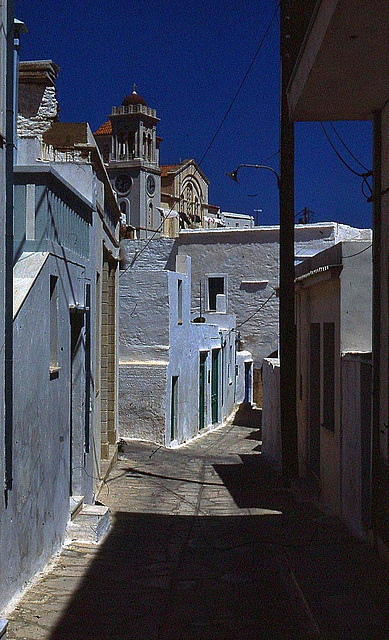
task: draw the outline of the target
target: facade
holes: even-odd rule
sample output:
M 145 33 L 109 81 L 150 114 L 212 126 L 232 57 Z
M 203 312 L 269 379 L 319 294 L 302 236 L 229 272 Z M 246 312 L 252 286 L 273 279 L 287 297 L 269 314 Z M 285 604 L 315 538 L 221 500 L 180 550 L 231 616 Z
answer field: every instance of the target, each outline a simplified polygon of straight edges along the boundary
M 386 47 L 389 30 L 389 7 L 385 1 L 373 4 L 365 2 L 350 3 L 345 0 L 311 2 L 294 2 L 290 12 L 290 38 L 293 68 L 287 81 L 287 96 L 290 120 L 371 120 L 373 124 L 373 191 L 372 195 L 373 211 L 373 419 L 372 428 L 373 454 L 373 495 L 372 526 L 377 545 L 388 553 L 389 547 L 389 435 L 387 426 L 389 412 L 388 391 L 389 363 L 388 282 L 387 276 L 388 248 L 387 236 L 389 225 L 388 167 L 386 154 L 389 132 L 387 83 L 389 63 Z
M 371 452 L 369 434 L 370 430 L 371 360 L 372 263 L 370 242 L 349 241 L 338 244 L 299 265 L 296 269 L 297 367 L 297 407 L 300 474 L 309 475 L 317 482 L 322 500 L 334 512 L 349 520 L 352 509 L 367 507 L 366 500 L 371 488 L 369 479 Z M 362 531 L 362 516 L 360 512 L 348 522 Z M 368 477 L 365 486 L 361 486 L 360 473 Z M 354 483 L 359 500 L 349 491 Z M 351 373 L 353 360 L 355 373 Z
M 218 208 L 208 203 L 208 195 L 209 181 L 193 159 L 187 159 L 180 163 L 161 166 L 161 212 L 165 218 L 162 232 L 165 237 L 177 237 L 180 230 L 185 228 L 214 227 L 218 225 L 217 218 Z
M 12 355 L 12 341 L 10 350 L 9 339 L 12 334 L 12 305 L 12 298 L 8 301 L 6 309 L 6 278 L 9 267 L 6 272 L 6 265 L 10 260 L 12 268 L 12 255 L 6 254 L 6 230 L 9 225 L 9 217 L 12 210 L 12 189 L 7 188 L 7 184 L 12 183 L 12 165 L 13 119 L 7 118 L 7 108 L 11 107 L 11 113 L 13 117 L 13 101 L 9 99 L 9 90 L 6 83 L 7 75 L 7 66 L 13 58 L 14 52 L 6 36 L 9 30 L 9 22 L 14 19 L 9 10 L 7 0 L 0 5 L 0 19 L 1 23 L 0 38 L 0 239 L 0 327 L 1 341 L 5 348 L 0 351 L 0 378 L 2 382 L 0 386 L 0 477 L 3 483 L 0 495 L 0 573 L 3 577 L 6 559 L 4 551 L 4 528 L 3 523 L 6 518 L 7 497 L 12 485 L 12 471 L 8 454 L 12 434 L 10 427 L 6 428 L 5 413 L 6 409 L 4 380 L 5 376 L 5 357 Z M 0 619 L 0 635 L 6 632 L 6 622 Z M 9 403 L 6 411 L 9 417 Z M 2 599 L 0 586 L 0 602 Z M 13 87 L 11 85 L 11 96 Z
M 176 244 L 178 253 L 191 256 L 192 263 L 192 298 L 197 312 L 213 310 L 217 293 L 226 295 L 227 311 L 235 315 L 237 320 L 237 329 L 244 347 L 253 355 L 254 377 L 254 401 L 261 405 L 262 401 L 262 388 L 260 370 L 264 359 L 277 351 L 279 338 L 278 319 L 279 304 L 276 292 L 279 285 L 279 227 L 256 227 L 251 229 L 186 230 L 181 232 Z M 317 253 L 343 239 L 352 238 L 371 239 L 371 231 L 355 229 L 347 226 L 334 223 L 319 223 L 306 225 L 296 225 L 295 234 L 295 261 L 298 262 Z
M 249 215 L 230 212 L 220 212 L 219 217 L 221 222 L 221 226 L 227 227 L 238 228 L 250 228 L 254 227 L 254 217 Z
M 120 278 L 120 436 L 150 440 L 162 445 L 171 446 L 183 443 L 201 432 L 219 425 L 225 421 L 239 402 L 252 400 L 252 360 L 249 353 L 236 354 L 235 317 L 226 313 L 225 295 L 218 296 L 214 311 L 199 316 L 191 313 L 191 276 L 190 259 L 183 255 L 172 257 L 174 240 L 161 239 L 146 243 L 122 240 L 123 263 Z
M 316 490 L 322 504 L 340 517 L 358 535 L 366 536 L 370 527 L 371 491 L 371 349 L 372 275 L 371 242 L 351 240 L 339 243 L 296 266 L 297 383 L 297 409 L 299 472 Z M 279 359 L 266 358 L 263 365 L 264 392 L 262 434 L 262 455 L 281 470 L 281 432 L 279 404 Z
M 110 456 L 110 446 L 117 442 L 116 330 L 118 240 L 120 213 L 98 150 L 87 123 L 59 123 L 55 84 L 58 68 L 50 61 L 20 63 L 20 72 L 17 152 L 14 176 L 13 356 L 14 362 L 12 417 L 12 439 L 5 440 L 6 461 L 12 472 L 12 484 L 7 491 L 1 515 L 1 564 L 0 607 L 4 606 L 50 558 L 64 541 L 71 501 L 93 503 L 100 474 L 101 460 Z
M 159 161 L 159 140 L 156 129 L 159 120 L 156 115 L 156 110 L 148 107 L 144 99 L 136 92 L 135 85 L 132 93 L 124 98 L 121 105 L 113 108 L 108 120 L 94 134 L 109 175 L 114 190 L 117 196 L 122 217 L 125 226 L 135 228 L 138 239 L 148 237 L 160 232 L 161 216 L 158 210 L 160 205 L 161 187 Z

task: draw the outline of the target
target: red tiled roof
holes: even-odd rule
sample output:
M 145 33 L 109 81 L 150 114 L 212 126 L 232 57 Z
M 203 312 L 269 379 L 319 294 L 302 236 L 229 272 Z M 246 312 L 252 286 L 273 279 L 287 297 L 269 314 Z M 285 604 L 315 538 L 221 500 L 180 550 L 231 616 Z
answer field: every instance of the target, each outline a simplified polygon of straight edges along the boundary
M 178 170 L 180 168 L 181 164 L 173 164 L 171 165 L 162 165 L 160 166 L 161 172 L 161 177 L 165 177 L 167 176 L 169 172 Z
M 112 125 L 110 120 L 108 120 L 99 127 L 94 133 L 94 135 L 108 135 L 112 134 Z

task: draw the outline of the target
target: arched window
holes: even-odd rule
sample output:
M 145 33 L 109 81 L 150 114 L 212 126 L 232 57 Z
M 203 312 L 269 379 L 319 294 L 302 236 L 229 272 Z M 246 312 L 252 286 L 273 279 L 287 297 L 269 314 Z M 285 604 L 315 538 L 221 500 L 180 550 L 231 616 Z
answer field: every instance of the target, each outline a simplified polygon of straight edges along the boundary
M 127 199 L 124 199 L 119 201 L 119 206 L 121 214 L 121 218 L 122 224 L 130 224 L 130 220 L 129 203 Z
M 152 161 L 152 139 L 150 133 L 147 137 L 147 157 L 150 162 Z
M 153 229 L 153 206 L 152 202 L 149 202 L 148 209 L 148 229 Z
M 118 150 L 119 158 L 123 158 L 125 157 L 126 149 L 125 140 L 123 134 L 119 134 L 118 139 Z
M 186 206 L 186 212 L 188 217 L 193 220 L 193 189 L 191 184 L 189 183 L 186 188 L 185 194 Z
M 194 222 L 200 222 L 201 220 L 199 206 L 199 201 L 197 196 L 196 195 L 194 202 Z
M 109 160 L 109 145 L 107 144 L 105 144 L 103 148 L 102 154 L 103 158 L 103 162 L 106 164 L 108 164 Z
M 133 159 L 135 156 L 135 134 L 132 132 L 130 132 L 128 136 L 128 145 L 129 159 Z
M 146 156 L 147 146 L 146 138 L 146 135 L 147 134 L 143 133 L 143 151 L 142 156 L 145 160 Z

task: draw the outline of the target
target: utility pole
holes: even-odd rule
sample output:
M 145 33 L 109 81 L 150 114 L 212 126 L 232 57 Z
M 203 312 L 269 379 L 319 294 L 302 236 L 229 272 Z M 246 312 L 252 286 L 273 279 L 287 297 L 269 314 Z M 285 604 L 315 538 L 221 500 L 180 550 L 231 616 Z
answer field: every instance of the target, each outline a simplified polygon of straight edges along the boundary
M 289 12 L 290 2 L 280 0 L 280 42 L 281 76 L 280 151 L 280 280 L 279 296 L 280 368 L 280 404 L 282 456 L 282 472 L 285 486 L 289 486 L 292 479 L 298 475 L 297 426 L 296 403 L 296 337 L 294 293 L 294 129 L 294 123 L 290 120 L 286 92 L 293 67 L 293 58 L 290 47 L 292 35 L 290 26 L 291 22 Z

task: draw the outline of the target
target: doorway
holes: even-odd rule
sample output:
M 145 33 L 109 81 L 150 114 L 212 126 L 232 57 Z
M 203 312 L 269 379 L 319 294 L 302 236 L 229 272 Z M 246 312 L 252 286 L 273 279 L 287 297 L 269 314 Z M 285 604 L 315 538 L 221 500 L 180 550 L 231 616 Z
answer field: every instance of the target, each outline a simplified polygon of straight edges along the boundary
M 320 421 L 320 374 L 321 370 L 320 343 L 320 323 L 311 323 L 310 328 L 310 343 L 309 366 L 309 467 L 312 473 L 318 478 L 320 477 L 320 430 L 321 426 Z
M 70 313 L 70 331 L 71 335 L 70 354 L 70 434 L 69 441 L 70 445 L 69 484 L 70 495 L 82 495 L 82 477 L 84 449 L 86 398 L 86 377 L 85 354 L 84 325 L 84 313 L 81 311 L 76 311 L 72 309 Z
M 212 423 L 214 424 L 219 421 L 219 357 L 220 349 L 212 349 L 212 358 L 211 381 L 211 405 Z
M 206 397 L 206 373 L 208 352 L 200 352 L 199 377 L 199 430 L 205 429 L 206 424 L 205 419 L 206 413 L 205 409 Z

